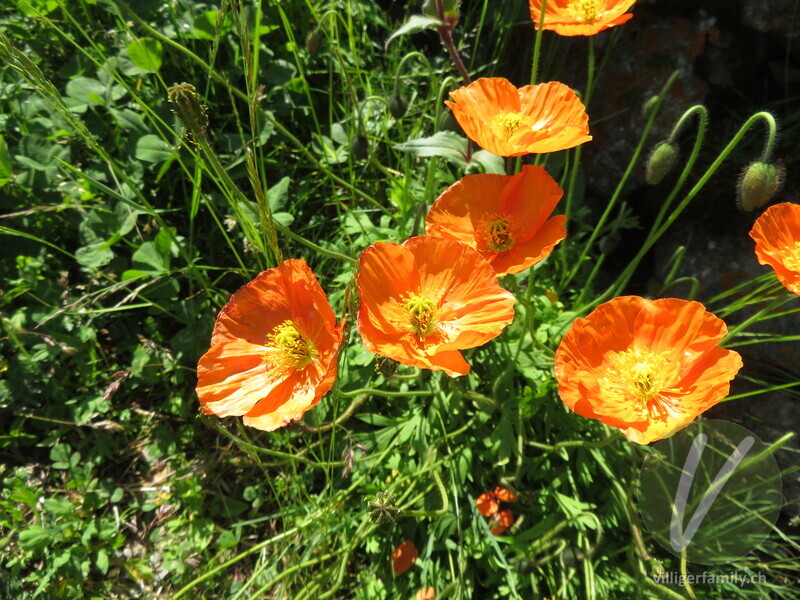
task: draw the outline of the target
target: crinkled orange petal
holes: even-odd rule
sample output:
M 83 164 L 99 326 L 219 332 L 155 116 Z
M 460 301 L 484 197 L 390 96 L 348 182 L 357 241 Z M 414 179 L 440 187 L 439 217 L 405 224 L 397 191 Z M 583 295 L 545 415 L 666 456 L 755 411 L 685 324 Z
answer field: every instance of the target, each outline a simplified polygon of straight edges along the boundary
M 238 290 L 220 312 L 212 336 L 212 348 L 199 360 L 197 393 L 205 412 L 223 416 L 244 416 L 245 424 L 262 429 L 272 430 L 300 417 L 331 388 L 336 372 L 336 363 L 343 332 L 343 324 L 336 326 L 335 316 L 322 289 L 305 261 L 291 259 L 258 275 L 255 279 Z M 271 336 L 288 322 L 308 343 L 307 363 L 299 364 L 279 347 L 270 346 L 276 341 Z
M 445 371 L 450 376 L 465 375 L 470 369 L 458 350 L 480 345 L 500 334 L 503 328 L 513 320 L 513 296 L 498 285 L 491 266 L 475 251 L 461 243 L 430 236 L 421 236 L 407 240 L 403 245 L 376 242 L 360 256 L 357 284 L 360 301 L 358 328 L 367 349 L 407 365 Z M 421 337 L 412 328 L 404 304 L 410 294 L 421 294 L 436 303 L 436 327 L 434 333 Z
M 264 359 L 264 347 L 244 341 L 225 341 L 215 345 L 202 356 L 198 364 L 198 378 L 197 393 L 205 413 L 212 413 L 221 417 L 244 415 L 290 376 L 287 370 L 270 369 Z
M 567 230 L 565 226 L 567 218 L 563 215 L 559 215 L 547 220 L 542 227 L 538 229 L 534 238 L 524 242 L 516 244 L 505 252 L 496 254 L 491 263 L 498 276 L 520 273 L 544 260 L 552 251 L 555 246 L 567 236 Z
M 528 153 L 541 153 L 554 152 L 578 146 L 592 139 L 589 133 L 589 119 L 584 106 L 573 90 L 568 86 L 559 82 L 550 82 L 537 85 L 528 85 L 519 89 L 522 112 L 535 120 L 534 126 L 528 130 L 521 128 L 513 135 L 510 141 L 517 147 L 526 148 Z
M 496 494 L 492 491 L 481 494 L 476 500 L 476 507 L 479 513 L 485 517 L 489 517 L 495 514 L 499 509 L 499 505 Z
M 329 350 L 324 377 L 318 381 L 316 376 L 311 380 L 299 377 L 289 380 L 277 389 L 264 401 L 260 402 L 243 417 L 243 423 L 248 426 L 267 431 L 272 431 L 299 419 L 323 397 L 332 388 L 337 373 L 338 363 L 338 353 L 343 334 L 344 321 L 336 329 L 336 340 L 334 346 Z
M 517 495 L 512 491 L 506 488 L 501 486 L 497 486 L 494 491 L 494 495 L 501 501 L 509 503 L 515 503 L 518 499 Z
M 413 542 L 406 540 L 395 548 L 392 554 L 392 570 L 395 575 L 399 575 L 407 571 L 415 562 L 419 555 L 418 551 Z
M 595 0 L 595 6 L 597 11 L 596 18 L 590 21 L 580 20 L 581 13 L 577 7 L 581 4 L 579 0 L 548 0 L 546 8 L 543 29 L 553 31 L 561 36 L 593 35 L 608 28 L 621 24 L 632 18 L 633 14 L 624 14 L 637 0 Z M 541 14 L 542 0 L 529 0 L 530 12 L 534 27 L 538 29 Z
M 303 259 L 288 259 L 275 268 L 263 272 L 232 295 L 229 301 L 219 313 L 212 335 L 212 345 L 224 340 L 243 339 L 255 344 L 264 343 L 266 335 L 286 320 L 298 321 L 305 325 L 304 330 L 315 330 L 320 326 L 327 328 L 330 336 L 335 326 L 335 316 L 313 273 Z
M 772 267 L 778 280 L 792 293 L 800 295 L 800 205 L 789 203 L 780 203 L 770 207 L 758 218 L 749 234 L 756 243 L 755 252 L 759 263 Z
M 504 510 L 500 511 L 492 516 L 489 523 L 490 532 L 495 535 L 502 535 L 507 529 L 513 525 L 514 519 L 512 511 L 509 508 Z
M 499 207 L 501 214 L 513 215 L 513 229 L 517 243 L 525 242 L 535 237 L 538 231 L 550 217 L 563 195 L 563 191 L 556 181 L 540 166 L 524 165 L 519 173 L 510 177 L 499 199 Z
M 494 254 L 487 250 L 484 243 L 480 243 L 475 234 L 482 223 L 498 214 L 501 208 L 500 199 L 511 178 L 505 175 L 491 174 L 472 174 L 463 177 L 443 192 L 430 208 L 426 220 L 426 231 L 428 235 L 450 239 L 463 243 L 477 250 L 486 258 L 487 254 Z
M 525 154 L 552 152 L 571 148 L 591 140 L 588 125 L 588 116 L 582 103 L 569 87 L 559 82 L 551 82 L 517 89 L 504 78 L 481 78 L 469 85 L 450 92 L 453 101 L 445 101 L 467 136 L 488 152 L 501 156 L 520 156 Z M 527 118 L 508 138 L 498 134 L 492 120 L 507 113 L 519 113 Z M 517 94 L 516 100 L 512 100 L 511 90 Z
M 603 304 L 585 318 L 577 319 L 562 341 L 556 353 L 554 364 L 560 397 L 571 410 L 582 416 L 599 419 L 610 426 L 618 428 L 633 441 L 644 444 L 666 437 L 685 426 L 728 394 L 731 381 L 743 364 L 739 355 L 718 345 L 727 332 L 724 322 L 704 309 L 703 304 L 677 299 L 648 300 L 628 295 Z M 626 355 L 632 362 L 619 362 Z
M 497 284 L 495 272 L 487 262 L 476 252 L 463 244 L 430 236 L 419 236 L 408 240 L 402 245 L 414 255 L 419 274 L 420 288 L 441 291 L 440 318 L 446 331 L 443 342 L 438 345 L 437 351 L 469 348 L 481 345 L 498 336 L 506 326 L 513 322 L 515 297 Z
M 540 166 L 524 165 L 520 172 L 513 176 L 483 174 L 466 176 L 446 190 L 433 204 L 426 219 L 426 232 L 431 235 L 461 242 L 477 250 L 491 264 L 497 276 L 520 272 L 543 260 L 566 235 L 565 216 L 549 217 L 563 194 L 559 185 Z M 506 219 L 514 240 L 513 245 L 502 253 L 489 247 L 488 225 L 498 218 Z

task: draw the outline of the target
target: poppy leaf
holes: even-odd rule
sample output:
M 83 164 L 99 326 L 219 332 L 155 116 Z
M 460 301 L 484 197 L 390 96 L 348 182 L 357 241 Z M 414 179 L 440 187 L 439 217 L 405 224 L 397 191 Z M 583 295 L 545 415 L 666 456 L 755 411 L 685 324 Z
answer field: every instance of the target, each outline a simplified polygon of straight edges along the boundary
M 421 157 L 431 157 L 436 156 L 441 157 L 458 167 L 465 168 L 467 164 L 467 139 L 453 132 L 447 131 L 440 131 L 432 136 L 413 140 L 393 146 L 397 150 Z
M 385 44 L 385 48 L 388 48 L 389 44 L 396 38 L 400 36 L 419 32 L 429 28 L 444 26 L 446 25 L 437 18 L 428 17 L 421 15 L 412 15 L 409 19 L 388 38 Z

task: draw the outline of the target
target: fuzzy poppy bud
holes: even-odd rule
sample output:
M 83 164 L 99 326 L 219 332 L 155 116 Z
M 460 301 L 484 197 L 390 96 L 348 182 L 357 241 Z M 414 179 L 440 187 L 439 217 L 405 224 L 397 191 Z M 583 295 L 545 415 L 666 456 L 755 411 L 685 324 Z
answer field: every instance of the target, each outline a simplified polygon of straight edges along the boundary
M 194 135 L 203 134 L 208 122 L 206 107 L 202 105 L 201 98 L 197 93 L 194 86 L 186 82 L 172 86 L 168 90 L 168 100 L 174 107 L 173 111 L 182 121 L 187 131 Z
M 743 210 L 751 211 L 762 206 L 771 200 L 780 188 L 784 178 L 784 169 L 782 165 L 758 161 L 752 163 L 742 171 L 738 184 L 738 204 Z
M 389 103 L 389 110 L 392 116 L 396 119 L 402 118 L 406 113 L 408 106 L 408 101 L 406 97 L 398 93 L 394 93 L 390 96 Z
M 365 135 L 357 135 L 350 139 L 350 145 L 349 143 L 350 154 L 354 159 L 359 160 L 365 159 L 367 157 L 369 150 L 369 142 Z
M 452 131 L 463 135 L 463 131 L 453 115 L 452 110 L 446 109 L 441 112 L 438 123 L 440 131 Z
M 654 147 L 647 162 L 645 178 L 648 184 L 655 185 L 660 183 L 663 179 L 675 165 L 679 157 L 679 153 L 677 147 L 669 141 L 662 141 Z
M 319 27 L 315 27 L 315 28 L 309 31 L 306 37 L 305 42 L 306 49 L 311 56 L 317 54 L 320 48 L 322 40 L 322 33 Z
M 444 21 L 450 29 L 455 28 L 459 20 L 459 9 L 457 0 L 442 0 Z M 422 7 L 423 14 L 427 17 L 438 19 L 439 15 L 438 11 L 437 0 L 425 0 Z

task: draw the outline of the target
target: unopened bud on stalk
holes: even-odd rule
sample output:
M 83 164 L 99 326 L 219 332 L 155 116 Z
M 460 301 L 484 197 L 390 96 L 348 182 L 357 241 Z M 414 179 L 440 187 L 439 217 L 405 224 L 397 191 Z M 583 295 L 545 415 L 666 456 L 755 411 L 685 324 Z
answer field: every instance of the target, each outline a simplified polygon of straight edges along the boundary
M 459 20 L 459 9 L 457 0 L 442 0 L 444 17 L 444 21 L 447 25 L 449 29 L 455 28 Z M 422 11 L 425 16 L 436 19 L 440 18 L 438 10 L 437 0 L 425 0 L 422 7 Z
M 660 183 L 663 179 L 672 169 L 678 160 L 679 154 L 677 147 L 672 143 L 668 141 L 662 141 L 654 147 L 648 159 L 645 177 L 648 184 L 655 185 Z
M 197 94 L 194 86 L 186 82 L 175 85 L 168 89 L 168 100 L 174 107 L 173 111 L 180 119 L 189 133 L 194 136 L 204 135 L 205 129 L 208 124 L 208 119 L 205 106 L 201 103 L 201 97 Z
M 358 161 L 367 157 L 369 149 L 369 142 L 365 135 L 355 135 L 350 141 L 349 147 L 351 156 Z
M 306 49 L 311 56 L 317 54 L 320 48 L 323 36 L 321 31 L 319 27 L 315 27 L 315 28 L 309 31 L 306 37 L 305 42 Z
M 738 183 L 738 204 L 744 211 L 751 211 L 762 206 L 771 200 L 781 187 L 785 174 L 785 170 L 782 165 L 768 162 L 757 161 L 752 163 L 743 170 Z
M 394 92 L 389 99 L 389 110 L 391 114 L 395 119 L 399 119 L 405 116 L 408 106 L 408 100 L 404 95 Z
M 654 110 L 659 100 L 659 96 L 651 96 L 642 106 L 642 113 L 643 117 L 648 118 L 653 110 Z

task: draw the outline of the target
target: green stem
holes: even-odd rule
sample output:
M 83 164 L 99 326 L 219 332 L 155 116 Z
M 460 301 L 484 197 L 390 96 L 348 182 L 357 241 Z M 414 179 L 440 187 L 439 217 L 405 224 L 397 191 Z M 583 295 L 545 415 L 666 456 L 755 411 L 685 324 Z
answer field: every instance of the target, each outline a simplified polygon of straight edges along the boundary
M 542 4 L 537 28 L 534 46 L 534 51 L 532 60 L 531 75 L 530 81 L 531 85 L 536 85 L 538 77 L 538 73 L 543 27 L 547 5 L 547 0 L 542 0 Z

